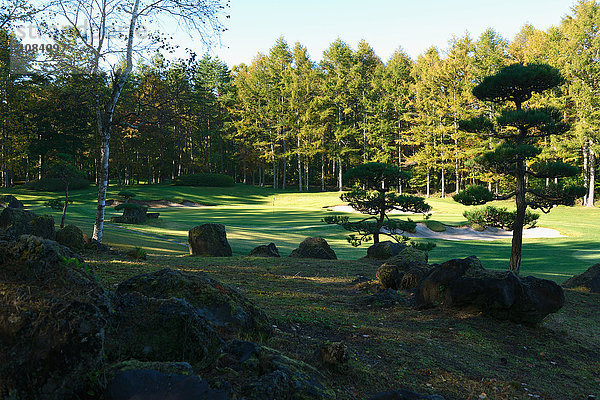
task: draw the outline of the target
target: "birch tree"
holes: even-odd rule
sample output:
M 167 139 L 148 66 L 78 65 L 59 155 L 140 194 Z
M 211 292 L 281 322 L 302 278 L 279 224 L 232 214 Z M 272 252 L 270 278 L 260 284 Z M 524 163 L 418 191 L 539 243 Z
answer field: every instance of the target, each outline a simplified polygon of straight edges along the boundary
M 204 44 L 211 44 L 211 38 L 223 30 L 219 17 L 228 5 L 227 0 L 103 0 L 96 1 L 83 0 L 56 0 L 51 9 L 58 21 L 65 21 L 69 30 L 75 33 L 79 43 L 85 47 L 91 56 L 84 72 L 93 75 L 100 75 L 110 70 L 110 78 L 108 94 L 103 96 L 99 86 L 96 96 L 96 128 L 100 138 L 99 175 L 96 216 L 92 238 L 98 242 L 102 243 L 104 221 L 106 192 L 108 187 L 110 142 L 115 110 L 122 91 L 131 73 L 135 58 L 153 47 L 172 48 L 164 35 L 157 31 L 146 30 L 150 24 L 155 26 L 163 23 L 174 22 L 188 31 L 197 33 Z

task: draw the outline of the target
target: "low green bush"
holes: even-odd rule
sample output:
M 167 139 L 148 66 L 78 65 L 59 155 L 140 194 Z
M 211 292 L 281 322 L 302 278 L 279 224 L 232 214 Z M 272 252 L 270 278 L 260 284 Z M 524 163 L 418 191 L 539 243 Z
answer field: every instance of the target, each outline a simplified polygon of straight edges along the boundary
M 496 227 L 508 230 L 512 230 L 516 214 L 516 211 L 509 211 L 504 207 L 487 206 L 485 207 L 476 209 L 469 211 L 465 211 L 463 215 L 472 227 L 480 227 L 484 228 L 491 227 Z M 525 216 L 524 227 L 529 228 L 534 227 L 540 215 L 529 210 L 526 210 Z
M 118 205 L 113 208 L 117 211 L 118 211 L 126 209 L 134 210 L 138 210 L 144 208 L 148 208 L 147 206 L 141 205 L 134 203 L 122 203 Z
M 478 185 L 468 185 L 466 188 L 453 196 L 453 199 L 457 202 L 464 205 L 481 205 L 485 203 L 494 199 L 494 195 L 486 188 L 482 186 Z
M 40 180 L 31 181 L 23 186 L 27 189 L 38 191 L 59 192 L 65 192 L 65 183 L 61 179 L 57 178 L 44 178 Z M 68 179 L 69 185 L 69 190 L 86 189 L 90 186 L 90 182 L 83 178 L 79 177 L 73 177 Z
M 425 220 L 424 222 L 425 224 L 431 231 L 436 232 L 444 232 L 447 230 L 446 229 L 445 225 L 440 222 L 432 220 Z
M 208 173 L 198 173 L 194 174 L 183 175 L 175 179 L 174 184 L 180 186 L 194 186 L 217 187 L 226 187 L 233 186 L 234 182 L 233 178 L 227 175 L 222 174 Z
M 143 248 L 139 247 L 136 246 L 127 252 L 127 255 L 131 258 L 138 260 L 146 260 L 147 258 L 147 253 Z

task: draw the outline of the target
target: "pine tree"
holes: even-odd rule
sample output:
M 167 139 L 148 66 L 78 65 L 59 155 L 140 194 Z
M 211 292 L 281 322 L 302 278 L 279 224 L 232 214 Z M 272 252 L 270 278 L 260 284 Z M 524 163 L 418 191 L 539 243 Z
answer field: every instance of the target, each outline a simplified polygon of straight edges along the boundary
M 551 108 L 527 108 L 523 105 L 536 93 L 540 93 L 559 86 L 564 82 L 558 70 L 546 64 L 513 64 L 503 68 L 497 73 L 484 79 L 480 84 L 473 89 L 473 93 L 479 100 L 502 104 L 512 103 L 515 108 L 506 108 L 495 118 L 495 123 L 485 117 L 479 117 L 461 123 L 461 129 L 500 139 L 502 143 L 492 151 L 485 153 L 479 161 L 486 167 L 498 173 L 513 177 L 515 181 L 514 190 L 495 199 L 506 199 L 514 197 L 516 202 L 516 213 L 513 229 L 512 247 L 509 268 L 518 275 L 521 263 L 522 238 L 526 207 L 549 212 L 553 206 L 561 204 L 572 205 L 581 192 L 581 188 L 561 183 L 547 187 L 535 181 L 547 178 L 561 178 L 573 176 L 578 173 L 577 168 L 559 161 L 550 163 L 546 162 L 536 162 L 529 165 L 541 151 L 537 144 L 540 138 L 552 135 L 559 135 L 567 131 L 569 127 L 562 119 L 562 115 L 558 110 Z

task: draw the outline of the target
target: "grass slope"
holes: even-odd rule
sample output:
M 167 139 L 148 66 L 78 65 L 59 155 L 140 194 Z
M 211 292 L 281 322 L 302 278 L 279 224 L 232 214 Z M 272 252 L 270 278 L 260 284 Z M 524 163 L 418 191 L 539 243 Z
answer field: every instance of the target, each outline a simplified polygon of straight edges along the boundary
M 376 304 L 368 305 L 364 301 L 371 291 L 351 284 L 358 273 L 374 279 L 376 266 L 355 261 L 328 261 L 239 257 L 218 259 L 186 256 L 155 256 L 144 262 L 134 262 L 102 255 L 94 257 L 90 262 L 106 288 L 133 275 L 167 267 L 189 271 L 204 271 L 244 292 L 266 311 L 276 328 L 276 335 L 264 344 L 316 366 L 314 352 L 324 341 L 343 341 L 349 348 L 350 359 L 348 369 L 340 372 L 323 371 L 340 399 L 363 399 L 379 391 L 406 388 L 420 392 L 441 394 L 448 400 L 481 399 L 523 399 L 540 398 L 548 400 L 586 399 L 589 394 L 600 395 L 600 322 L 597 317 L 600 312 L 600 295 L 566 291 L 567 305 L 558 313 L 547 318 L 539 328 L 533 328 L 463 312 L 452 312 L 435 309 L 420 311 L 401 306 L 384 309 Z

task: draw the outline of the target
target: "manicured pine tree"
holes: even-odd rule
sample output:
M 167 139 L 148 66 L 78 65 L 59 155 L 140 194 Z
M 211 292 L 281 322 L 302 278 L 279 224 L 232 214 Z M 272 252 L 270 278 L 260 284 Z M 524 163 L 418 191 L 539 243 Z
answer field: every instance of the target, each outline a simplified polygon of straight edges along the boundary
M 484 79 L 480 84 L 473 89 L 473 93 L 479 100 L 502 104 L 512 103 L 515 108 L 506 108 L 495 118 L 495 123 L 485 117 L 478 117 L 461 123 L 461 129 L 500 139 L 502 143 L 492 151 L 485 153 L 479 160 L 485 167 L 501 174 L 513 177 L 515 184 L 513 191 L 504 195 L 495 197 L 485 192 L 485 197 L 499 199 L 516 198 L 516 213 L 513 229 L 512 247 L 509 268 L 518 275 L 521 263 L 522 238 L 526 207 L 549 212 L 554 205 L 572 205 L 575 199 L 582 194 L 582 188 L 568 185 L 562 182 L 547 186 L 534 182 L 546 178 L 561 178 L 573 176 L 578 173 L 577 168 L 562 162 L 536 162 L 530 164 L 542 150 L 537 145 L 540 138 L 552 135 L 560 135 L 570 128 L 562 119 L 562 113 L 552 108 L 525 108 L 524 103 L 531 99 L 532 95 L 557 87 L 564 82 L 558 70 L 546 64 L 513 64 L 503 68 L 497 73 Z
M 363 242 L 373 239 L 374 243 L 379 243 L 381 233 L 400 241 L 397 231 L 409 231 L 414 229 L 415 223 L 410 221 L 394 220 L 389 218 L 388 213 L 393 210 L 399 210 L 407 212 L 426 213 L 432 208 L 420 197 L 401 195 L 397 194 L 393 189 L 399 181 L 405 181 L 409 176 L 396 165 L 372 162 L 370 163 L 362 164 L 347 171 L 345 178 L 349 181 L 357 183 L 352 190 L 341 195 L 341 199 L 349 204 L 353 209 L 369 216 L 359 221 L 350 222 L 348 217 L 334 216 L 324 218 L 323 222 L 330 224 L 336 224 L 353 233 L 349 235 L 348 240 L 353 246 L 358 246 Z

